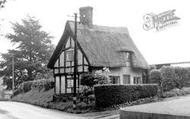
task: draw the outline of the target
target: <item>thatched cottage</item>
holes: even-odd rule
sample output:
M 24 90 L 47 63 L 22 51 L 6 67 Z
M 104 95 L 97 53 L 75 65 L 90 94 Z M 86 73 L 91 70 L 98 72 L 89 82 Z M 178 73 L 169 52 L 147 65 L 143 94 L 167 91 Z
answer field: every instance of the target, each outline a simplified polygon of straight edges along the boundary
M 81 74 L 94 71 L 100 69 L 104 67 L 108 67 L 110 71 L 109 75 L 113 84 L 137 84 L 145 82 L 144 79 L 144 75 L 148 68 L 148 64 L 140 52 L 137 48 L 130 36 L 127 28 L 121 27 L 113 27 L 94 25 L 92 21 L 92 13 L 93 7 L 83 7 L 78 10 L 80 10 L 80 22 L 77 23 L 77 33 L 78 55 L 78 74 L 77 86 L 79 89 L 80 83 L 80 78 Z M 47 67 L 53 69 L 54 76 L 55 80 L 55 90 L 56 94 L 72 93 L 73 85 L 73 78 L 74 64 L 73 60 L 74 52 L 74 21 L 67 21 L 64 32 L 50 60 Z

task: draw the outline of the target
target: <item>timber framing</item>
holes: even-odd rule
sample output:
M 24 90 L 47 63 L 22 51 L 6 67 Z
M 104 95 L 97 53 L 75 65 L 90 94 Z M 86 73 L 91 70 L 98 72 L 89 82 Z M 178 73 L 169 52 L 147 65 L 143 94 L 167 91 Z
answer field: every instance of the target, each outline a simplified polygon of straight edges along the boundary
M 57 60 L 52 68 L 53 70 L 54 79 L 55 83 L 55 87 L 59 87 L 54 89 L 54 92 L 57 94 L 72 93 L 73 89 L 72 85 L 74 73 L 74 62 L 72 58 L 73 48 L 75 42 L 72 36 L 73 35 L 68 35 L 67 40 L 63 46 L 63 47 L 57 58 Z M 77 52 L 81 53 L 80 54 L 78 57 L 78 60 L 79 62 L 77 66 L 78 71 L 77 76 L 77 78 L 76 85 L 79 93 L 80 83 L 80 76 L 85 73 L 88 73 L 89 71 L 89 66 L 90 68 L 89 62 L 87 57 L 84 53 L 82 49 L 78 43 L 78 48 Z M 70 58 L 72 59 L 69 59 Z
M 91 24 L 87 24 L 80 22 L 76 23 L 75 21 L 67 21 L 65 27 L 63 34 L 53 54 L 48 63 L 47 67 L 53 69 L 55 84 L 55 94 L 69 93 L 73 93 L 73 89 L 74 85 L 77 85 L 79 90 L 80 84 L 81 75 L 85 73 L 94 72 L 97 70 L 101 70 L 105 67 L 109 68 L 112 73 L 110 76 L 118 78 L 113 78 L 113 80 L 119 80 L 122 85 L 125 81 L 123 80 L 130 80 L 133 85 L 133 80 L 138 78 L 142 78 L 144 74 L 143 72 L 147 70 L 150 67 L 136 46 L 133 41 L 129 34 L 128 29 L 124 27 L 112 27 L 95 25 Z M 81 11 L 82 15 L 89 16 L 91 17 L 84 17 L 85 21 L 89 22 L 92 20 L 91 15 L 92 11 L 87 11 L 92 9 L 88 7 L 84 7 L 84 12 Z M 77 65 L 74 65 L 76 62 L 72 58 L 76 52 L 72 53 L 75 49 L 74 45 L 77 45 Z M 130 79 L 123 76 L 130 75 Z M 77 76 L 73 73 L 77 71 Z M 77 80 L 72 80 L 76 76 Z M 117 83 L 118 81 L 112 81 Z M 76 32 L 77 30 L 77 34 L 75 37 Z M 77 41 L 75 38 L 77 37 Z M 76 66 L 77 68 L 73 67 Z

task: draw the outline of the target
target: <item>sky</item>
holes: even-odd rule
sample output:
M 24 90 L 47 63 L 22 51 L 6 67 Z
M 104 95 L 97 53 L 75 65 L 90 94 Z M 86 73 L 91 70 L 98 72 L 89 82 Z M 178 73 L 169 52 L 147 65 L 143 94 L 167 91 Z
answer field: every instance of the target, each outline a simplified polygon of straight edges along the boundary
M 9 49 L 13 48 L 9 40 L 4 37 L 5 34 L 12 32 L 11 26 L 11 22 L 20 22 L 21 19 L 26 18 L 27 15 L 33 16 L 37 18 L 42 26 L 44 31 L 49 32 L 53 36 L 52 43 L 56 46 L 61 37 L 64 30 L 65 24 L 67 20 L 72 20 L 75 18 L 71 17 L 74 13 L 78 13 L 80 7 L 89 6 L 93 6 L 93 24 L 107 26 L 123 27 L 127 27 L 130 35 L 138 48 L 141 52 L 149 64 L 156 64 L 172 62 L 177 62 L 190 61 L 190 37 L 189 33 L 190 19 L 190 15 L 189 13 L 190 9 L 188 0 L 184 0 L 183 2 L 179 0 L 114 0 L 8 0 L 8 1 L 3 9 L 0 9 L 0 49 L 0 53 L 6 53 L 8 48 Z M 175 8 L 175 15 L 180 18 L 177 24 L 166 28 L 164 30 L 158 31 L 154 29 L 147 31 L 143 29 L 143 22 L 144 24 L 143 16 L 150 13 L 158 14 Z

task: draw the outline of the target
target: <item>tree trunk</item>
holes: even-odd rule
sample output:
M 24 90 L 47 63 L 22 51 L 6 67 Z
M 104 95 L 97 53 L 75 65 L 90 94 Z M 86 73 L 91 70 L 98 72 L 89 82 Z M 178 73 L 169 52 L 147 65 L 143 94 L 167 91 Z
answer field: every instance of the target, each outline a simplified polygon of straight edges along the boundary
M 28 71 L 28 80 L 33 80 L 32 70 L 29 68 Z M 29 53 L 29 60 L 31 66 L 32 63 L 32 50 L 30 46 Z

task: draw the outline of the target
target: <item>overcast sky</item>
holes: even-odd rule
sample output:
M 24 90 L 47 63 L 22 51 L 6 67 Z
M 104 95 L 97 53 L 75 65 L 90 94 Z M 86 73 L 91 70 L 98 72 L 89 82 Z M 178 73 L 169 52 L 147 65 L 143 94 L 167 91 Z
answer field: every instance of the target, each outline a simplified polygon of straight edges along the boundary
M 50 32 L 54 39 L 51 40 L 56 46 L 63 32 L 66 21 L 74 18 L 71 17 L 75 11 L 77 13 L 79 8 L 85 6 L 93 6 L 93 23 L 97 25 L 110 26 L 118 26 L 127 27 L 129 31 L 130 35 L 137 46 L 149 64 L 175 62 L 190 61 L 190 37 L 189 33 L 190 19 L 190 15 L 189 13 L 190 9 L 188 1 L 174 0 L 122 0 L 8 0 L 7 5 L 6 3 L 5 8 L 0 10 L 0 18 L 5 19 L 1 23 L 0 30 L 2 34 L 7 34 L 5 33 L 11 32 L 11 27 L 10 22 L 20 21 L 20 19 L 24 18 L 28 15 L 33 16 L 40 20 L 41 25 L 43 26 L 43 30 Z M 152 13 L 158 14 L 171 9 L 176 9 L 176 16 L 180 17 L 179 23 L 171 27 L 167 27 L 167 28 L 161 31 L 157 31 L 153 29 L 149 31 L 145 31 L 142 27 L 144 22 L 143 17 L 145 14 Z M 8 40 L 3 37 L 0 37 L 0 52 L 2 53 L 6 52 L 9 47 L 9 50 L 12 46 Z

